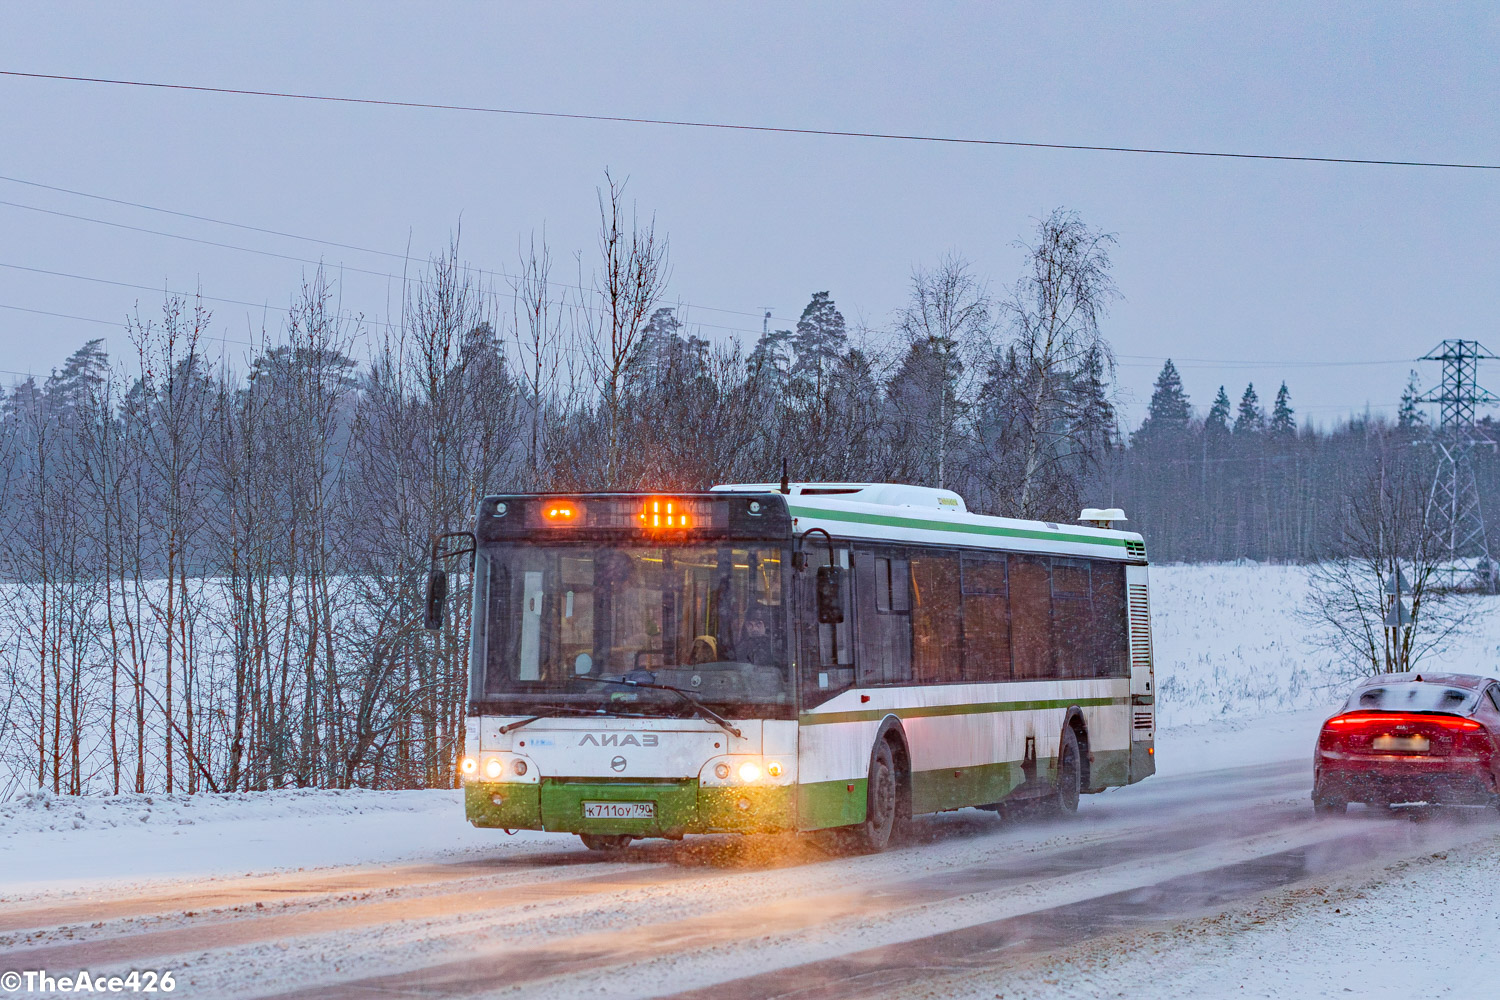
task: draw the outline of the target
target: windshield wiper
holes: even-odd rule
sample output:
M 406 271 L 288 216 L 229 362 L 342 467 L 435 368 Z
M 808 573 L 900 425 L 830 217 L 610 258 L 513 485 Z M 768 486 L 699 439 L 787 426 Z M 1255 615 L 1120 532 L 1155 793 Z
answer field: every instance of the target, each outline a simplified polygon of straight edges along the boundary
M 683 689 L 670 685 L 599 677 L 582 679 L 589 682 L 609 684 L 620 686 L 668 691 L 677 695 L 690 705 L 700 717 L 719 726 L 737 738 L 744 738 L 741 731 Z
M 561 706 L 547 706 L 547 711 L 502 726 L 496 732 L 501 736 L 540 720 L 558 718 L 585 718 L 598 715 L 616 717 L 648 718 L 645 714 L 638 713 L 618 712 L 603 708 L 586 711 L 567 711 Z
M 607 714 L 604 709 L 583 712 L 573 711 L 567 711 L 564 706 L 545 706 L 546 710 L 541 713 L 504 725 L 497 730 L 497 734 L 503 735 L 543 719 L 554 718 L 583 717 L 596 714 Z

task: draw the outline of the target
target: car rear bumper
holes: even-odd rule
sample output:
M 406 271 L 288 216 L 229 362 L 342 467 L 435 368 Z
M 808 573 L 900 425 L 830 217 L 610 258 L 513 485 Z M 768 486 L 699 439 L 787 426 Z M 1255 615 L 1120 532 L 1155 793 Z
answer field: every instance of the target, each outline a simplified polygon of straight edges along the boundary
M 1496 777 L 1479 758 L 1409 757 L 1374 755 L 1332 754 L 1321 751 L 1315 769 L 1314 799 L 1381 804 L 1395 802 L 1423 802 L 1445 805 L 1485 805 L 1494 801 L 1497 794 Z

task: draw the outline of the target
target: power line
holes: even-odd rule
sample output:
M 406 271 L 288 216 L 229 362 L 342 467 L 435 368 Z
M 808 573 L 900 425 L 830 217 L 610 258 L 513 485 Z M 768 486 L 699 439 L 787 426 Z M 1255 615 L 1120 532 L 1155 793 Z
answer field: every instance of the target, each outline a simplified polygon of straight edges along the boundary
M 165 286 L 157 287 L 12 263 L 0 261 L 0 268 L 4 268 L 51 276 L 83 281 L 186 298 L 200 298 L 206 301 L 238 305 L 269 312 L 271 308 L 269 304 L 209 295 L 198 292 L 181 292 Z M 398 328 L 396 324 L 361 318 L 359 322 L 372 326 L 380 326 L 390 329 Z M 64 317 L 85 319 L 91 322 L 105 322 L 82 317 Z
M 4 309 L 33 314 L 96 324 L 112 326 L 118 329 L 125 325 L 122 322 L 37 309 L 4 303 L 0 303 L 0 309 Z M 218 341 L 229 344 L 239 344 L 252 347 L 261 346 L 249 341 L 244 341 L 204 334 L 199 334 L 199 338 Z M 10 374 L 31 374 L 0 369 Z
M 117 321 L 105 320 L 92 317 L 86 317 L 1 303 L 0 308 L 16 311 L 29 313 L 84 322 L 108 325 L 119 329 L 123 324 Z M 22 374 L 13 372 L 11 374 Z
M 377 255 L 407 262 L 416 261 L 410 255 L 241 223 L 43 183 L 15 177 L 0 175 L 0 180 L 22 185 L 193 220 L 332 247 Z M 758 318 L 762 318 L 762 313 L 683 302 L 680 307 Z M 474 272 L 515 281 L 518 276 L 502 270 L 475 267 Z M 548 282 L 566 288 L 588 291 L 584 286 L 563 282 Z M 8 202 L 3 203 L 15 207 L 21 207 L 44 212 L 49 210 Z M 69 216 L 87 221 L 104 222 L 91 217 Z M 142 230 L 153 234 L 185 238 L 152 230 Z M 777 317 L 780 322 L 794 322 L 788 319 Z
M 14 208 L 151 235 L 274 258 L 319 267 L 328 266 L 328 262 L 306 258 L 137 226 L 0 199 L 0 206 Z M 430 280 L 414 275 L 404 276 L 340 263 L 335 265 L 338 270 L 385 278 L 392 281 L 424 285 L 430 284 Z M 759 331 L 694 320 L 687 325 L 759 337 Z M 570 305 L 561 301 L 548 303 L 567 308 L 576 308 L 598 314 L 605 313 L 601 307 L 581 302 Z M 475 268 L 475 272 L 510 277 L 502 272 L 485 271 Z M 563 287 L 582 289 L 582 286 L 557 283 Z
M 0 70 L 0 75 L 34 79 L 297 100 L 554 119 L 648 125 L 746 132 L 985 146 L 1268 161 L 1477 170 L 1500 170 L 1500 164 L 1336 157 L 1042 142 L 917 134 L 870 132 L 850 130 L 801 128 L 752 124 L 589 114 L 393 100 L 274 91 Z

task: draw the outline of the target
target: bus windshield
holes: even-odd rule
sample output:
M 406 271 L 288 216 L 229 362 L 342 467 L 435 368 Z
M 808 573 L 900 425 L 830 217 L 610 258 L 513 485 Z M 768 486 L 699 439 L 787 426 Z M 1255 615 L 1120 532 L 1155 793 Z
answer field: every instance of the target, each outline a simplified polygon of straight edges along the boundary
M 480 547 L 475 569 L 471 699 L 504 711 L 614 711 L 653 714 L 682 711 L 684 702 L 669 691 L 635 688 L 616 682 L 631 681 L 679 688 L 700 702 L 733 712 L 737 705 L 792 705 L 793 697 L 787 653 L 786 555 L 783 548 L 729 542 L 716 545 L 580 546 L 497 545 Z

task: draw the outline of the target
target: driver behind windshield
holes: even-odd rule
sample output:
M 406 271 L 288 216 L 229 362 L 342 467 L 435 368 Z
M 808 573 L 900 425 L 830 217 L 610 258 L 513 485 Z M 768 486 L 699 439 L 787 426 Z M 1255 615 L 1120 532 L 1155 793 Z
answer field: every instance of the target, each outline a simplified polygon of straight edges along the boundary
M 737 659 L 759 666 L 776 666 L 778 660 L 774 643 L 770 633 L 774 613 L 771 608 L 758 606 L 751 609 L 745 617 L 741 638 L 737 645 Z

